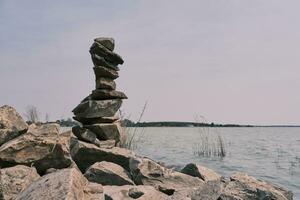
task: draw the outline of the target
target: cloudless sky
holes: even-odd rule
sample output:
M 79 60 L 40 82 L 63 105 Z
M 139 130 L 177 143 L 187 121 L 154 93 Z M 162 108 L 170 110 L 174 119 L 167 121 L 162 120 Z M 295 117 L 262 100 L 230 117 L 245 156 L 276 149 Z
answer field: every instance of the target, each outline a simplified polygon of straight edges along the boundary
M 94 78 L 90 56 L 88 50 L 95 37 L 104 36 L 114 37 L 116 42 L 115 52 L 119 53 L 126 62 L 121 67 L 120 77 L 117 81 L 117 89 L 125 92 L 130 99 L 124 101 L 122 108 L 124 112 L 131 115 L 131 119 L 136 120 L 145 102 L 149 102 L 142 121 L 193 121 L 196 115 L 205 117 L 207 121 L 220 123 L 263 124 L 300 124 L 300 22 L 300 1 L 296 0 L 191 0 L 187 1 L 167 0 L 116 0 L 104 1 L 98 0 L 52 1 L 28 0 L 24 1 L 10 0 L 0 0 L 0 104 L 10 104 L 23 114 L 27 105 L 36 105 L 40 111 L 42 120 L 47 112 L 51 119 L 72 117 L 71 110 L 94 89 Z

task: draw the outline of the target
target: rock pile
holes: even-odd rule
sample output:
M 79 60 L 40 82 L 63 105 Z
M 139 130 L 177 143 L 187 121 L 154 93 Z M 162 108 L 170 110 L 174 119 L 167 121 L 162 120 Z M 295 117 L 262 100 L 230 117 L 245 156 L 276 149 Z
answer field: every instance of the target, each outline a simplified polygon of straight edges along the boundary
M 73 132 L 80 140 L 92 143 L 100 147 L 109 147 L 118 146 L 125 141 L 125 134 L 120 125 L 118 117 L 116 117 L 116 113 L 121 106 L 122 102 L 122 99 L 127 99 L 127 96 L 122 92 L 116 90 L 116 84 L 114 80 L 119 77 L 118 73 L 119 69 L 118 65 L 124 63 L 123 59 L 117 54 L 113 52 L 115 45 L 114 39 L 101 37 L 102 38 L 95 38 L 90 50 L 91 57 L 94 65 L 94 69 L 96 84 L 96 88 L 92 91 L 90 95 L 83 99 L 83 100 L 73 111 L 75 116 L 74 119 L 80 122 L 83 126 L 77 126 L 73 128 Z

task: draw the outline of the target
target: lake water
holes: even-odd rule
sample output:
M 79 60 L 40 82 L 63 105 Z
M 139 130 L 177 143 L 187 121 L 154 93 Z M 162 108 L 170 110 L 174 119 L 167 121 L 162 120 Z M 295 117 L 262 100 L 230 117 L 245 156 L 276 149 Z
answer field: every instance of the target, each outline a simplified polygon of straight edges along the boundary
M 294 199 L 300 199 L 300 128 L 267 128 L 263 127 L 251 128 L 206 128 L 209 134 L 214 135 L 218 134 L 222 136 L 225 143 L 226 155 L 224 158 L 214 157 L 206 157 L 194 155 L 195 147 L 202 142 L 200 136 L 202 128 L 190 128 L 138 128 L 136 132 L 136 136 L 139 140 L 135 152 L 140 155 L 146 156 L 158 161 L 162 161 L 169 165 L 178 167 L 182 167 L 188 163 L 197 163 L 212 169 L 225 176 L 230 176 L 233 172 L 240 171 L 245 172 L 259 179 L 265 180 L 285 187 L 294 192 Z M 134 128 L 129 128 L 132 134 Z

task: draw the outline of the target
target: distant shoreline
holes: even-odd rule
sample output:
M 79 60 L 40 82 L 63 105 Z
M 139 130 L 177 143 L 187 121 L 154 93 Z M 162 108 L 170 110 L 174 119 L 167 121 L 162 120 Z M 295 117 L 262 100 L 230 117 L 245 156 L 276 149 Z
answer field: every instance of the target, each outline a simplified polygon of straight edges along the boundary
M 235 128 L 248 127 L 248 128 L 257 127 L 300 127 L 300 125 L 249 125 L 231 124 L 223 124 L 207 123 L 187 122 L 177 122 L 173 121 L 167 122 L 169 121 L 155 122 L 139 122 L 135 123 L 131 121 L 123 121 L 125 126 L 128 127 L 217 127 L 215 128 L 222 127 L 226 127 Z

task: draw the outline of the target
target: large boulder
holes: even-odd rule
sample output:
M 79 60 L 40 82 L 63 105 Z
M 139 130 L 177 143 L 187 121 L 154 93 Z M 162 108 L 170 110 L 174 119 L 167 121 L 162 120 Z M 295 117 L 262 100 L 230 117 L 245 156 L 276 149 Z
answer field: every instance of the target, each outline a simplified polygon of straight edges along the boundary
M 226 185 L 221 194 L 219 200 L 251 200 L 255 199 L 268 200 L 274 199 L 279 200 L 293 200 L 293 193 L 282 188 L 263 181 L 260 181 L 244 173 L 235 173 L 235 174 L 231 176 L 230 180 Z
M 122 100 L 118 99 L 113 99 L 115 100 L 103 100 L 95 101 L 91 100 L 85 101 L 81 103 L 75 108 L 74 108 L 72 112 L 76 115 L 74 116 L 85 118 L 92 118 L 107 117 L 111 117 L 115 116 L 115 114 L 121 106 L 122 104 Z
M 59 137 L 59 125 L 55 124 L 44 124 L 46 125 L 35 126 L 31 126 L 28 131 L 28 132 L 4 144 L 0 148 L 0 167 L 8 167 L 16 165 L 21 164 L 29 166 L 34 166 L 37 168 L 38 172 L 43 174 L 48 168 L 56 168 L 58 169 L 68 167 L 72 163 L 71 158 L 69 152 L 69 147 L 65 137 Z
M 93 90 L 91 95 L 88 98 L 91 100 L 98 100 L 115 99 L 127 99 L 127 96 L 122 92 L 114 90 L 98 89 L 94 90 Z
M 150 186 L 145 186 L 139 185 L 141 186 L 135 186 L 126 185 L 122 186 L 104 186 L 103 188 L 105 199 L 106 200 L 128 200 L 132 199 L 149 200 L 168 200 L 170 199 L 167 195 L 156 190 L 154 187 Z M 179 200 L 184 200 L 182 199 L 176 199 Z
M 16 200 L 38 200 L 36 199 L 51 200 L 57 199 L 66 200 L 75 200 L 73 199 L 82 200 L 103 200 L 103 190 L 102 185 L 94 183 L 90 184 L 84 176 L 77 169 L 73 168 L 63 169 L 46 175 L 34 182 L 25 190 L 19 194 Z
M 203 166 L 197 165 L 193 163 L 191 163 L 187 165 L 180 171 L 183 173 L 191 176 L 200 178 L 201 179 L 206 182 L 211 181 L 218 181 L 220 182 L 222 177 L 218 174 L 212 170 L 207 168 Z
M 106 48 L 100 43 L 97 41 L 95 41 L 90 48 L 90 52 L 91 54 L 95 54 L 99 56 L 103 57 L 111 63 L 115 65 L 119 64 L 123 64 L 124 62 L 124 61 L 121 56 L 113 52 Z
M 114 80 L 109 78 L 101 77 L 100 78 L 96 78 L 96 88 L 99 89 L 106 89 L 115 90 L 116 88 L 116 84 Z
M 101 148 L 93 144 L 88 143 L 81 141 L 77 139 L 72 140 L 71 149 L 71 154 L 73 159 L 82 172 L 84 173 L 88 167 L 94 164 L 94 163 L 104 161 L 116 163 L 124 168 L 128 171 L 129 169 L 129 162 L 132 158 L 133 161 L 136 158 L 134 153 L 131 151 L 123 148 L 115 147 L 114 147 L 110 149 L 105 148 Z
M 103 161 L 101 162 L 97 162 L 88 168 L 84 175 L 90 182 L 95 182 L 104 185 L 115 185 L 119 186 L 124 185 L 132 185 L 134 184 L 132 180 L 130 179 L 129 174 L 126 170 L 119 165 L 109 162 Z
M 1 169 L 0 172 L 0 199 L 6 200 L 10 200 L 15 199 L 17 195 L 29 186 L 32 182 L 36 181 L 40 177 L 35 168 L 22 165 L 18 165 L 13 167 Z
M 113 38 L 109 37 L 97 37 L 99 38 L 95 38 L 94 41 L 99 43 L 103 45 L 103 46 L 111 51 L 113 51 L 115 46 L 115 42 Z
M 95 66 L 93 69 L 96 76 L 96 78 L 103 77 L 114 79 L 118 78 L 119 76 L 118 72 L 117 71 L 106 67 L 100 66 Z
M 7 105 L 3 105 L 5 106 L 0 107 L 0 146 L 6 142 L 26 132 L 28 128 L 28 126 L 26 123 L 19 114 L 13 107 Z

